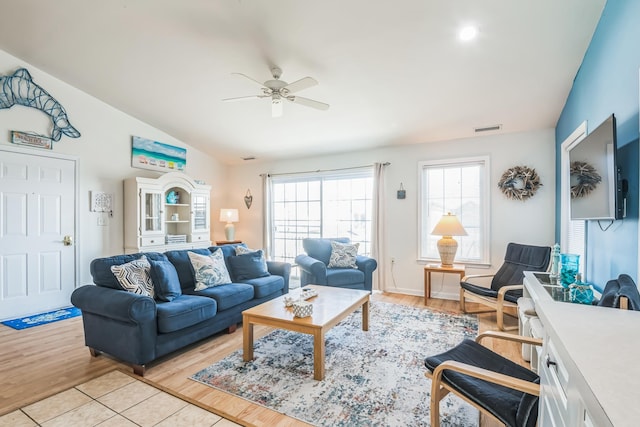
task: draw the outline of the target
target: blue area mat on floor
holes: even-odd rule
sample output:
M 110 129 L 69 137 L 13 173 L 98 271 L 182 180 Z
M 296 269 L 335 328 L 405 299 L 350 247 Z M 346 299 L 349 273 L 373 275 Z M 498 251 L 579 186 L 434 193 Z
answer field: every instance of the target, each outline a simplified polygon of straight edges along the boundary
M 20 330 L 65 319 L 75 317 L 81 315 L 81 310 L 75 307 L 68 307 L 48 312 L 36 314 L 31 316 L 8 320 L 1 322 L 1 323 L 14 329 Z

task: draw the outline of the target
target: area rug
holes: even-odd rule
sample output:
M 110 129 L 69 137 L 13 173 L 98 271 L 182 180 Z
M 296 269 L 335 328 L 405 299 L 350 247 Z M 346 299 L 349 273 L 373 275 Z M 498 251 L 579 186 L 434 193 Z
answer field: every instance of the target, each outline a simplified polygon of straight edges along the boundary
M 368 333 L 361 329 L 362 316 L 359 310 L 326 333 L 325 380 L 319 381 L 313 380 L 313 341 L 310 335 L 278 330 L 256 341 L 253 362 L 243 362 L 241 349 L 192 376 L 194 380 L 317 426 L 429 426 L 429 409 L 430 381 L 425 376 L 424 358 L 441 352 L 454 346 L 465 338 L 474 338 L 478 332 L 476 316 L 437 312 L 424 308 L 410 307 L 376 301 L 371 303 L 369 329 Z M 441 401 L 441 422 L 443 426 L 476 426 L 478 422 L 478 410 L 451 394 Z
M 74 317 L 81 315 L 81 310 L 75 307 L 68 307 L 44 313 L 37 314 L 30 316 L 8 320 L 1 322 L 6 326 L 19 330 L 54 322 Z

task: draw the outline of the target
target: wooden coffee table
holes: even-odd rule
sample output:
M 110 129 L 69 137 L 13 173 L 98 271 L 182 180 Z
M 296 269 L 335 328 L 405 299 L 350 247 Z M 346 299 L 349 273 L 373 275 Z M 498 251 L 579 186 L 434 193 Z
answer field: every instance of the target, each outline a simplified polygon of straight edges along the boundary
M 243 361 L 249 361 L 253 359 L 253 325 L 258 324 L 313 335 L 314 339 L 314 379 L 323 380 L 325 371 L 324 365 L 325 357 L 325 333 L 334 326 L 358 308 L 362 306 L 362 327 L 363 331 L 368 331 L 369 309 L 369 301 L 370 293 L 365 291 L 314 285 L 308 285 L 303 288 L 312 288 L 318 291 L 318 295 L 306 301 L 313 303 L 313 312 L 312 316 L 301 318 L 294 317 L 292 307 L 285 307 L 284 296 L 277 298 L 243 311 Z M 296 297 L 300 291 L 294 289 L 288 296 Z

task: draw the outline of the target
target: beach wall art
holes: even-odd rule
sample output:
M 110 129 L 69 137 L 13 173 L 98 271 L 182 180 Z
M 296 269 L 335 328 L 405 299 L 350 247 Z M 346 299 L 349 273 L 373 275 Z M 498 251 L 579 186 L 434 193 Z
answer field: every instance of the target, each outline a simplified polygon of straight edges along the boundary
M 136 136 L 132 136 L 132 167 L 168 172 L 171 171 L 184 171 L 186 164 L 186 157 L 187 149 L 143 138 Z

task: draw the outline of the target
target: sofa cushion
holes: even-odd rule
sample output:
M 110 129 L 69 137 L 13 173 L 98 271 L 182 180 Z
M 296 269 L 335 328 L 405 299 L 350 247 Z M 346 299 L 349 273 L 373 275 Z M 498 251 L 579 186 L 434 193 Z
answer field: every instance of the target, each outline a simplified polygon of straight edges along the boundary
M 209 287 L 216 286 L 232 282 L 231 281 L 221 250 L 217 250 L 209 255 L 200 255 L 189 251 L 188 255 L 191 261 L 192 266 L 194 270 L 195 290 L 199 291 Z
M 96 258 L 90 264 L 90 271 L 94 283 L 99 286 L 106 287 L 119 290 L 123 289 L 114 275 L 111 270 L 110 267 L 114 265 L 122 265 L 137 259 L 144 255 L 149 260 L 156 260 L 167 259 L 164 254 L 153 252 L 143 253 L 145 254 L 140 253 L 114 256 L 110 257 Z
M 331 241 L 334 241 L 344 243 L 350 243 L 349 238 L 305 238 L 303 241 L 303 248 L 307 255 L 320 261 L 326 265 L 329 263 L 332 249 L 331 245 Z
M 153 284 L 150 277 L 150 264 L 146 257 L 143 254 L 140 258 L 121 265 L 114 265 L 110 267 L 110 269 L 122 288 L 126 291 L 146 296 L 154 297 L 154 291 Z
M 218 306 L 218 310 L 221 311 L 231 308 L 239 304 L 252 300 L 254 297 L 254 287 L 251 285 L 243 283 L 230 283 L 204 289 L 200 291 L 185 291 L 192 295 L 205 296 L 216 300 Z
M 202 255 L 210 255 L 211 251 L 209 249 L 204 248 L 200 249 L 178 250 L 169 251 L 165 252 L 166 257 L 174 266 L 178 275 L 182 290 L 195 288 L 194 273 L 188 253 L 190 252 Z
M 261 253 L 261 259 L 264 264 L 264 269 L 268 271 L 268 269 L 266 259 L 264 255 L 264 251 L 261 249 L 259 250 L 255 249 L 251 249 L 247 247 L 244 245 L 237 245 L 235 248 L 235 255 L 241 255 L 258 252 L 260 251 Z
M 332 248 L 329 262 L 326 268 L 357 268 L 356 259 L 358 253 L 359 243 L 352 244 L 333 241 L 331 243 Z
M 284 287 L 284 278 L 280 276 L 274 275 L 268 275 L 268 276 L 245 280 L 244 283 L 251 284 L 254 288 L 254 298 L 263 298 L 283 289 Z
M 347 268 L 345 269 L 340 268 L 336 269 L 327 269 L 327 285 L 332 286 L 339 286 L 363 283 L 365 279 L 364 274 L 362 271 L 355 269 Z
M 155 291 L 155 299 L 161 301 L 171 301 L 182 294 L 178 276 L 174 266 L 169 260 L 150 260 L 150 275 Z
M 234 281 L 239 282 L 243 282 L 248 279 L 253 279 L 268 276 L 270 275 L 268 271 L 266 262 L 264 259 L 263 251 L 259 250 L 260 251 L 250 252 L 240 255 L 232 256 L 227 259 L 229 263 L 234 277 Z
M 157 302 L 157 324 L 159 333 L 168 333 L 180 330 L 212 318 L 217 314 L 217 302 L 213 299 L 199 296 L 187 295 L 180 295 L 170 302 Z

